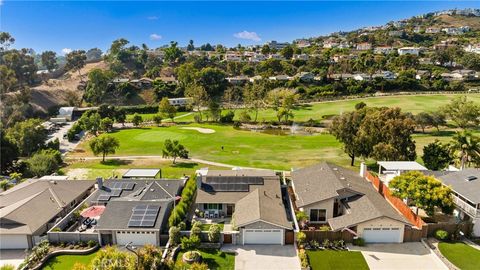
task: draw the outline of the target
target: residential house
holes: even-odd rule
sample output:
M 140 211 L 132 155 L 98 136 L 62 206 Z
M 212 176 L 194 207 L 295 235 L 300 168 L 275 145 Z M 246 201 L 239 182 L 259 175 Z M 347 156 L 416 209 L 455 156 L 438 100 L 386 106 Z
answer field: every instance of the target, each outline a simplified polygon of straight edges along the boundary
M 314 74 L 310 72 L 300 72 L 293 77 L 296 78 L 303 82 L 310 82 L 314 80 Z
M 379 194 L 372 184 L 355 172 L 327 162 L 324 162 L 313 166 L 295 170 L 291 173 L 294 191 L 296 199 L 295 205 L 308 216 L 310 224 L 326 224 L 334 231 L 342 231 L 346 230 L 363 239 L 368 243 L 402 243 L 405 226 L 412 225 L 396 209 Z
M 393 47 L 389 46 L 378 46 L 380 47 L 375 47 L 374 49 L 374 53 L 377 54 L 388 54 L 393 51 Z
M 305 39 L 298 39 L 294 41 L 296 42 L 295 43 L 298 48 L 303 48 L 310 47 L 311 45 L 310 41 Z
M 372 45 L 370 43 L 364 42 L 365 43 L 360 43 L 356 45 L 356 50 L 358 50 L 363 51 L 372 49 Z
M 423 78 L 430 78 L 431 74 L 432 73 L 428 70 L 417 70 L 415 78 L 418 80 L 421 80 Z
M 237 62 L 243 61 L 243 59 L 242 55 L 236 52 L 227 52 L 224 57 L 225 62 L 226 61 Z
M 149 78 L 143 77 L 139 79 L 136 79 L 130 80 L 130 84 L 138 88 L 148 88 L 152 86 L 153 80 Z
M 466 169 L 458 171 L 450 171 L 434 172 L 434 175 L 445 185 L 450 187 L 453 192 L 453 199 L 456 209 L 453 213 L 462 220 L 469 220 L 474 224 L 473 229 L 473 235 L 479 237 L 480 235 L 480 169 L 475 169 Z
M 387 80 L 392 80 L 396 79 L 396 74 L 390 71 L 383 71 L 373 74 L 372 78 L 381 78 Z
M 285 242 L 285 234 L 292 231 L 292 217 L 290 209 L 284 202 L 289 202 L 287 193 L 282 191 L 280 179 L 273 171 L 265 170 L 225 170 L 213 171 L 209 170 L 206 173 L 197 175 L 197 195 L 195 201 L 196 208 L 210 218 L 232 217 L 232 221 L 235 228 L 240 232 L 236 243 L 245 244 L 276 244 L 283 245 Z
M 356 73 L 358 74 L 353 74 L 353 79 L 357 81 L 368 81 L 372 78 L 371 77 L 369 74 L 361 73 Z
M 336 80 L 340 80 L 353 79 L 354 75 L 349 73 L 343 73 L 339 74 L 332 74 L 332 79 Z
M 403 48 L 398 48 L 398 50 L 397 50 L 399 55 L 408 55 L 406 54 L 416 55 L 418 56 L 420 52 L 421 49 L 417 47 L 401 47 Z
M 430 34 L 435 34 L 440 33 L 441 29 L 436 27 L 428 27 L 427 29 L 426 27 L 425 33 Z
M 417 162 L 413 161 L 378 161 L 377 163 L 379 166 L 379 170 L 378 174 L 380 179 L 387 185 L 393 178 L 402 174 L 406 172 L 413 171 L 427 171 L 428 169 L 422 165 Z
M 174 202 L 179 196 L 182 184 L 182 180 L 175 179 L 171 180 L 167 179 L 152 180 L 126 179 L 117 179 L 104 181 L 100 178 L 97 179 L 98 191 L 90 200 L 90 205 L 104 205 L 105 209 L 99 218 L 94 231 L 98 232 L 101 245 L 119 245 L 123 246 L 129 243 L 135 246 L 142 246 L 146 244 L 160 245 L 160 234 L 167 234 L 168 230 L 167 222 L 172 208 L 174 207 Z
M 185 106 L 189 104 L 191 100 L 191 98 L 183 97 L 181 98 L 170 98 L 168 99 L 170 104 L 176 106 Z
M 418 26 L 416 26 L 415 28 L 414 26 L 413 32 L 416 33 L 421 33 L 422 31 L 422 27 Z
M 405 21 L 395 21 L 394 23 L 393 21 L 393 26 L 397 28 L 400 28 L 406 26 L 407 22 Z
M 467 52 L 468 52 L 480 54 L 480 44 L 470 44 L 463 49 Z
M 63 217 L 83 200 L 93 191 L 95 182 L 91 181 L 75 180 L 47 180 L 31 179 L 23 182 L 6 191 L 0 193 L 0 249 L 31 249 L 35 244 L 39 243 L 46 233 L 57 221 Z
M 297 60 L 302 60 L 307 61 L 309 59 L 309 55 L 307 54 L 294 54 L 292 58 L 292 59 Z
M 404 31 L 402 30 L 392 30 L 394 31 L 389 31 L 388 35 L 391 37 L 402 37 L 404 35 Z
M 237 85 L 240 85 L 245 83 L 249 81 L 249 78 L 246 76 L 237 76 L 233 77 L 227 77 L 226 79 L 229 83 Z
M 293 79 L 293 78 L 287 75 L 275 75 L 277 76 L 273 76 L 269 77 L 269 80 L 276 81 L 288 81 Z
M 252 62 L 259 62 L 263 61 L 267 59 L 265 55 L 263 54 L 255 53 L 257 54 L 253 54 L 250 58 L 249 56 L 249 61 Z
M 285 60 L 285 59 L 281 54 L 275 53 L 276 54 L 271 54 L 267 57 L 270 59 Z
M 250 82 L 254 83 L 256 81 L 262 80 L 263 78 L 262 76 L 258 75 L 251 77 L 249 79 Z
M 334 48 L 338 47 L 338 46 L 340 43 L 333 39 L 328 39 L 323 42 L 323 48 Z
M 274 49 L 280 50 L 290 45 L 288 42 L 278 42 L 274 40 L 270 41 L 265 44 L 267 45 L 271 48 L 276 48 Z
M 469 26 L 462 26 L 460 27 L 446 27 L 441 30 L 447 34 L 452 35 L 460 35 L 465 33 L 471 30 Z
M 452 72 L 448 73 L 443 73 L 442 72 L 441 77 L 448 81 L 469 81 L 478 79 L 478 78 L 475 71 L 473 70 L 463 69 L 461 70 L 456 70 Z

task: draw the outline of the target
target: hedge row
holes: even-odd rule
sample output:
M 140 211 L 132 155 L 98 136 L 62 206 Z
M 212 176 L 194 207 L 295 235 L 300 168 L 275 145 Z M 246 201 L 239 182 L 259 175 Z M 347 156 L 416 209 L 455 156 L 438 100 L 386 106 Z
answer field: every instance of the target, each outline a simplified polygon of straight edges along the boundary
M 196 190 L 196 177 L 194 176 L 187 180 L 184 188 L 181 195 L 181 199 L 175 207 L 172 212 L 170 216 L 168 221 L 170 227 L 177 226 L 180 222 L 184 221 L 187 214 L 194 199 Z

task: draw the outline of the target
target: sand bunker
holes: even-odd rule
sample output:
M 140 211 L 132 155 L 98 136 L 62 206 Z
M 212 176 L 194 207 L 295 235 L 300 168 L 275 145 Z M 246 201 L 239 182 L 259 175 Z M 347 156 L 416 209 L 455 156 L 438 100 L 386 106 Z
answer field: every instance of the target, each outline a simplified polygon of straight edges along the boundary
M 201 133 L 206 134 L 210 134 L 215 133 L 215 130 L 206 128 L 190 127 L 184 127 L 181 129 L 195 130 Z

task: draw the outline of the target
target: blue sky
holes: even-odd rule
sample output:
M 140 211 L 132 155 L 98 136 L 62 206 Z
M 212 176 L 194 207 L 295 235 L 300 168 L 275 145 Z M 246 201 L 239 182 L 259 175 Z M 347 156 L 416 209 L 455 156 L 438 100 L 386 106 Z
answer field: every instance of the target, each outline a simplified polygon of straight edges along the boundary
M 151 47 L 158 47 L 173 40 L 178 41 L 183 47 L 192 38 L 197 46 L 207 42 L 214 44 L 221 43 L 231 47 L 237 44 L 262 44 L 268 40 L 289 41 L 298 38 L 316 36 L 342 30 L 346 31 L 365 26 L 380 25 L 392 20 L 397 20 L 432 11 L 454 8 L 463 8 L 467 7 L 480 8 L 480 1 L 409 1 L 397 2 L 391 1 L 349 2 L 345 1 L 295 2 L 206 2 L 202 1 L 190 2 L 157 2 L 69 1 L 60 2 L 20 1 L 0 0 L 0 29 L 11 33 L 16 39 L 16 47 L 27 47 L 39 52 L 49 49 L 60 53 L 65 49 L 86 49 L 98 47 L 105 51 L 113 40 L 122 37 L 137 45 L 145 43 Z

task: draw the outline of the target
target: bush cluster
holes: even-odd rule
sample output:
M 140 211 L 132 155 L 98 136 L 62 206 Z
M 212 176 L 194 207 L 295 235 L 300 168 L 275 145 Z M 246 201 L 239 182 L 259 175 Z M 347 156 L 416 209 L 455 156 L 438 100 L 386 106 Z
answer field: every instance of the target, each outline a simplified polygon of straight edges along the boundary
M 170 226 L 176 226 L 185 219 L 186 215 L 188 212 L 190 206 L 193 201 L 195 195 L 196 189 L 196 181 L 195 177 L 191 177 L 186 183 L 181 195 L 181 201 L 176 205 L 171 214 L 168 221 Z
M 442 240 L 443 241 L 447 239 L 449 235 L 447 231 L 439 229 L 435 233 L 435 238 L 439 240 Z

